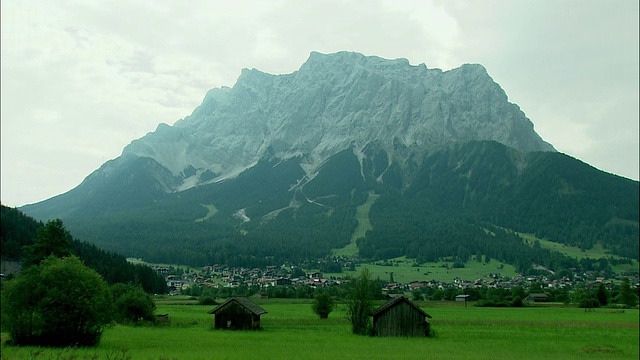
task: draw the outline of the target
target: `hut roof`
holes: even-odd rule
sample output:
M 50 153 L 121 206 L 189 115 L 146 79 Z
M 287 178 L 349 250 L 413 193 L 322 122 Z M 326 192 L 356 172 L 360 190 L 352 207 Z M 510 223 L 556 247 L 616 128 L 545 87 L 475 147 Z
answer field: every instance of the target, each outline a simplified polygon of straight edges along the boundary
M 223 308 L 232 301 L 236 302 L 250 311 L 256 315 L 260 315 L 268 312 L 257 304 L 245 297 L 231 297 L 214 309 L 208 312 L 208 314 L 216 314 L 219 310 Z
M 382 313 L 388 309 L 400 303 L 404 302 L 408 304 L 414 308 L 428 318 L 432 318 L 432 316 L 425 312 L 420 308 L 416 305 L 407 299 L 406 297 L 402 296 L 403 297 L 398 297 L 389 301 L 388 301 L 373 312 L 372 316 L 376 316 Z
M 529 296 L 533 298 L 542 299 L 547 299 L 548 297 L 549 296 L 545 293 L 531 293 L 527 296 Z

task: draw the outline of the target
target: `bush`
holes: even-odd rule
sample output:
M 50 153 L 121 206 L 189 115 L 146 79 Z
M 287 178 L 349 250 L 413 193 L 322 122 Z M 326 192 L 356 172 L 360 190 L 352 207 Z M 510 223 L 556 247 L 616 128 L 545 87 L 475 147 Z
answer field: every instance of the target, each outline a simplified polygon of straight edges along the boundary
M 479 307 L 509 307 L 510 305 L 508 302 L 504 301 L 484 300 L 480 300 L 475 303 L 474 306 Z
M 333 298 L 327 294 L 321 293 L 314 296 L 314 301 L 312 306 L 314 313 L 318 314 L 321 319 L 326 319 L 333 310 L 335 308 L 335 304 Z
M 513 300 L 511 304 L 511 307 L 523 307 L 524 304 L 523 303 L 522 299 L 518 296 L 516 296 Z
M 199 303 L 202 305 L 217 305 L 217 303 L 215 299 L 211 297 L 202 297 L 201 299 L 200 297 Z
M 74 346 L 93 346 L 98 343 L 104 328 L 111 322 L 112 308 L 107 284 L 95 271 L 85 267 L 77 257 L 72 256 L 63 258 L 48 257 L 39 264 L 29 267 L 13 280 L 4 283 L 2 293 L 2 315 L 3 329 L 9 332 L 12 344 L 19 345 L 53 346 L 57 347 Z
M 139 287 L 123 284 L 114 284 L 111 288 L 112 299 L 115 306 L 115 310 L 114 317 L 117 322 L 123 324 L 139 324 L 145 321 L 151 322 L 155 321 L 155 304 L 148 294 L 147 294 Z

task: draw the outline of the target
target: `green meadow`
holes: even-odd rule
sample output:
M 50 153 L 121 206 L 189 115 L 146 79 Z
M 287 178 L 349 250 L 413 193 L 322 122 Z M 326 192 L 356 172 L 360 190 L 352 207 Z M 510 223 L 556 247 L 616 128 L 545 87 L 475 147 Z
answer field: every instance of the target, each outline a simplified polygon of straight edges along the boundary
M 467 261 L 464 268 L 453 268 L 451 262 L 442 262 L 426 263 L 416 266 L 414 261 L 403 257 L 399 257 L 391 260 L 365 264 L 359 264 L 355 271 L 350 271 L 345 269 L 342 273 L 332 273 L 324 274 L 325 277 L 346 277 L 344 276 L 356 277 L 361 268 L 368 268 L 373 278 L 379 278 L 385 281 L 389 281 L 392 273 L 394 281 L 406 284 L 412 281 L 422 281 L 437 280 L 452 283 L 455 278 L 459 278 L 472 281 L 479 278 L 483 278 L 487 279 L 486 275 L 490 273 L 499 273 L 503 276 L 514 277 L 518 275 L 514 267 L 508 264 L 493 260 L 488 263 L 473 260 Z
M 579 260 L 586 258 L 596 259 L 603 258 L 609 258 L 620 259 L 620 257 L 612 254 L 599 243 L 597 243 L 590 249 L 581 249 L 577 247 L 538 238 L 531 234 L 519 233 L 520 236 L 531 245 L 533 245 L 534 241 L 538 240 L 542 248 L 557 251 L 567 256 L 575 258 Z M 620 264 L 613 267 L 614 271 L 621 273 L 632 271 L 637 272 L 640 267 L 640 264 L 637 260 L 633 259 L 631 264 Z
M 115 326 L 106 330 L 98 347 L 75 349 L 43 349 L 39 348 L 2 346 L 1 359 L 256 359 L 536 359 L 638 359 L 639 318 L 637 309 L 598 309 L 590 313 L 578 308 L 568 307 L 486 308 L 460 306 L 456 303 L 420 302 L 420 306 L 434 317 L 430 320 L 434 336 L 427 338 L 383 338 L 352 335 L 346 318 L 344 306 L 340 305 L 327 319 L 321 320 L 312 312 L 310 301 L 279 299 L 257 300 L 269 312 L 261 317 L 262 329 L 257 331 L 229 331 L 212 329 L 213 317 L 206 313 L 215 306 L 188 305 L 166 302 L 158 304 L 157 313 L 169 313 L 170 325 L 153 327 Z

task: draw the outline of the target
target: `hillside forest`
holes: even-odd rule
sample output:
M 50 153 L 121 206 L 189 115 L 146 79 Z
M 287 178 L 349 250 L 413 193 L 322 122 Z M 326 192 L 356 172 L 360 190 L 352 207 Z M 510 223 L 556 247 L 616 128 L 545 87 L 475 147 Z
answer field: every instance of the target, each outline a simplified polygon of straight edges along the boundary
M 100 274 L 107 284 L 112 285 L 121 283 L 139 286 L 147 293 L 157 293 L 162 294 L 167 292 L 167 287 L 164 278 L 156 273 L 153 269 L 147 266 L 128 262 L 124 256 L 103 250 L 94 245 L 74 239 L 68 234 L 71 238 L 68 246 L 69 253 L 78 257 L 84 265 Z M 1 205 L 1 212 L 0 236 L 1 242 L 1 254 L 3 262 L 10 261 L 24 263 L 28 260 L 28 253 L 40 231 L 46 226 L 16 209 Z

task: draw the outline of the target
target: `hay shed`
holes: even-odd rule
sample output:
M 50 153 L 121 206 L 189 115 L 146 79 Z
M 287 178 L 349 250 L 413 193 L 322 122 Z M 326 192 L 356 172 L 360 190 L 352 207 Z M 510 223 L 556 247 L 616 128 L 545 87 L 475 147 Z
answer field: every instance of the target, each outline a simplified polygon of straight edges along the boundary
M 260 316 L 268 312 L 261 307 L 246 297 L 232 297 L 227 300 L 208 313 L 214 315 L 214 329 L 249 330 L 260 329 Z
M 398 297 L 387 302 L 374 311 L 373 316 L 373 323 L 374 331 L 376 336 L 400 336 L 411 337 L 428 336 L 430 331 L 430 324 L 425 320 L 432 317 L 405 297 Z

